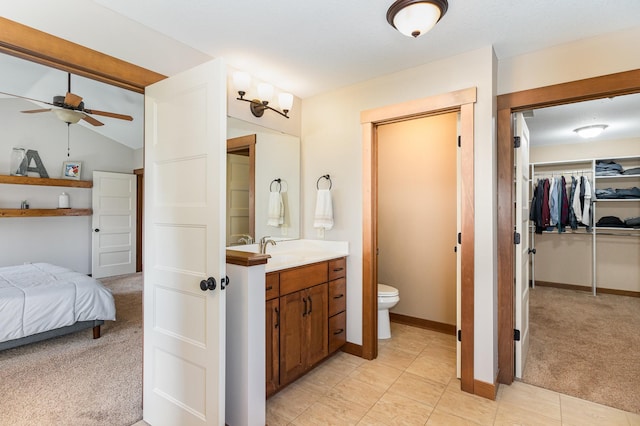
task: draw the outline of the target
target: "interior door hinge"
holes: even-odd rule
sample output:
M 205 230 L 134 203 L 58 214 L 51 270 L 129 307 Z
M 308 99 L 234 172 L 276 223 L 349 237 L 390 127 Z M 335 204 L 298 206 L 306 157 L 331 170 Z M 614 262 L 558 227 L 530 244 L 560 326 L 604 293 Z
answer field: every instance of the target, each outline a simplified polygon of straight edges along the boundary
M 457 339 L 460 343 L 462 341 L 461 334 L 461 330 L 458 330 L 457 335 Z
M 457 238 L 458 244 L 461 244 L 461 233 L 458 233 Z
M 514 148 L 520 148 L 521 145 L 520 136 L 514 136 Z
M 516 232 L 514 232 L 514 244 L 519 245 L 521 241 L 521 238 L 520 233 Z
M 520 330 L 516 329 L 514 329 L 514 341 L 520 341 Z
M 458 147 L 461 147 L 461 136 L 458 136 L 457 141 Z

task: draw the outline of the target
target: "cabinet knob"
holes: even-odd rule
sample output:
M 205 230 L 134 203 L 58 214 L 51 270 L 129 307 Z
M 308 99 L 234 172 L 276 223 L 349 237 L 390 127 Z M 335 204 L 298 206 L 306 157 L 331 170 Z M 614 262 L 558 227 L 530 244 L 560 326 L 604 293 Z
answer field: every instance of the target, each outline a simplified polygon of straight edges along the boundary
M 98 228 L 94 229 L 94 232 L 100 232 L 100 230 L 101 229 Z

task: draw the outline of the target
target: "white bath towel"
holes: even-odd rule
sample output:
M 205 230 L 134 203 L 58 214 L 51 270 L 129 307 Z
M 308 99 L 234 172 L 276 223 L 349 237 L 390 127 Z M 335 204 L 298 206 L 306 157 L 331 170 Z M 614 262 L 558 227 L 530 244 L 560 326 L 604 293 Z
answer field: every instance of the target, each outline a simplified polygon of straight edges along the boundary
M 284 222 L 284 204 L 280 192 L 270 192 L 268 207 L 268 216 L 267 225 L 277 227 L 281 226 Z
M 326 230 L 331 230 L 334 224 L 332 203 L 331 194 L 329 189 L 319 189 L 317 192 L 317 197 L 313 228 L 323 228 Z

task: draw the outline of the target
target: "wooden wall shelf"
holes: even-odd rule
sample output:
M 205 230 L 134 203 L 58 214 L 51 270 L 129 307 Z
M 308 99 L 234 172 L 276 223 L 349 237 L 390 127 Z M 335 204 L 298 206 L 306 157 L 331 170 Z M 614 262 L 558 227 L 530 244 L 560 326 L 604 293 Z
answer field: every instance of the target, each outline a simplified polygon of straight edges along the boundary
M 92 216 L 92 209 L 87 209 L 0 209 L 0 217 L 44 217 L 67 216 Z
M 85 188 L 92 188 L 94 182 L 90 181 L 49 178 L 43 178 L 19 176 L 0 175 L 0 184 L 18 184 L 27 185 L 50 186 L 70 187 Z

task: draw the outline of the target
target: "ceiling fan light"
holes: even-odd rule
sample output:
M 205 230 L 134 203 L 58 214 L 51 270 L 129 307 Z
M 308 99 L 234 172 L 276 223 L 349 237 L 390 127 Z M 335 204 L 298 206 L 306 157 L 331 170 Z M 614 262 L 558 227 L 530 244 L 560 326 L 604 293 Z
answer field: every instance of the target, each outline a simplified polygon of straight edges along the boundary
M 581 127 L 574 130 L 578 135 L 585 139 L 592 138 L 599 136 L 608 126 L 603 124 L 596 124 L 598 125 L 593 125 Z
M 66 109 L 52 109 L 53 113 L 57 116 L 57 118 L 64 122 L 71 124 L 75 124 L 86 116 L 82 113 L 77 111 Z
M 444 15 L 448 8 L 447 0 L 397 0 L 389 9 L 387 13 L 387 21 L 401 33 L 407 36 L 416 38 L 432 29 L 435 25 Z

